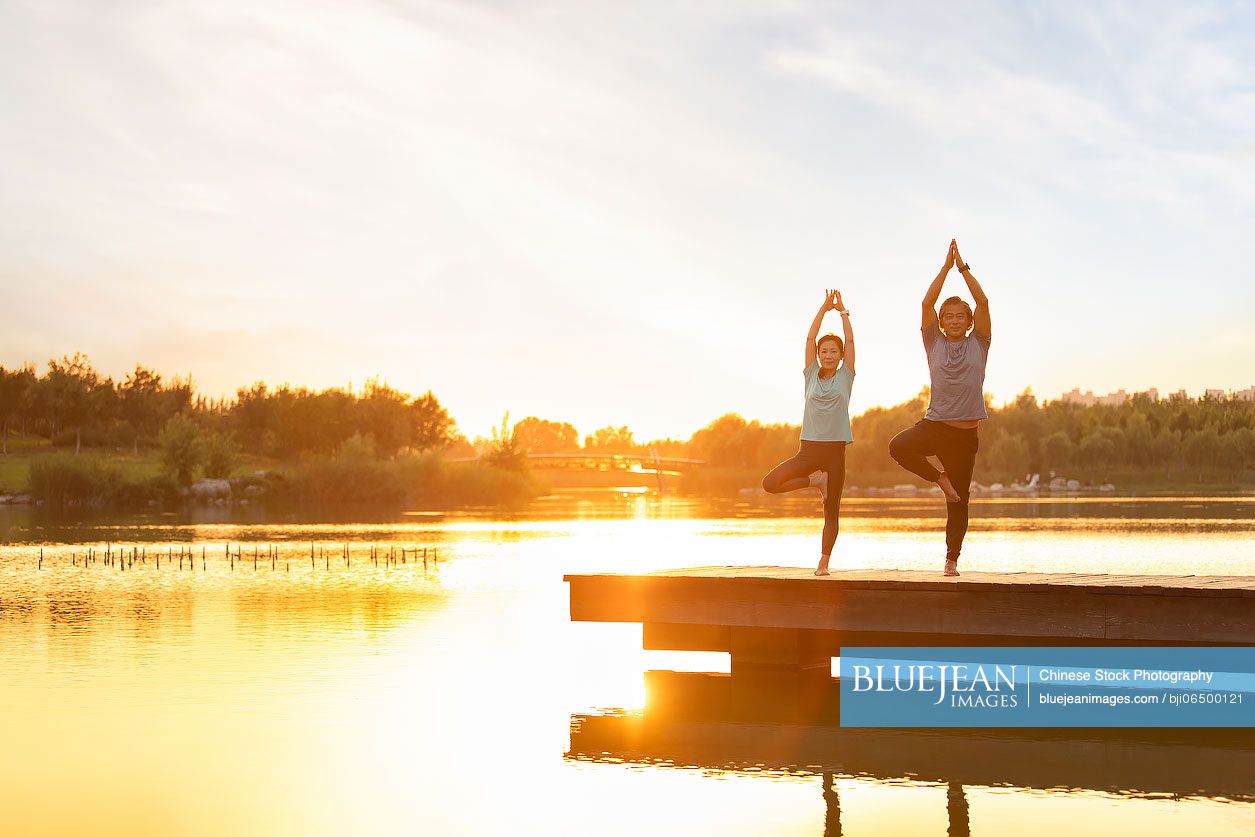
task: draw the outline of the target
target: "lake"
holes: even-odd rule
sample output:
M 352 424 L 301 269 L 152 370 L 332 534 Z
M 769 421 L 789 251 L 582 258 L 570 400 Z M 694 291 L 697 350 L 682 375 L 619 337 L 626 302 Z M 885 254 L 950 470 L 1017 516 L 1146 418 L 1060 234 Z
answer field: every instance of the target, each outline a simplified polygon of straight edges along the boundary
M 516 516 L 489 511 L 422 513 L 350 523 L 240 516 L 240 511 L 69 522 L 22 509 L 0 511 L 0 804 L 6 833 L 138 835 L 308 834 L 892 834 L 1055 835 L 1059 833 L 1244 834 L 1255 832 L 1255 777 L 1225 768 L 1239 744 L 1188 732 L 1167 743 L 1020 735 L 997 738 L 877 731 L 855 738 L 826 727 L 782 727 L 646 706 L 646 680 L 700 695 L 706 672 L 727 672 L 727 655 L 641 651 L 639 625 L 570 623 L 564 573 L 629 572 L 710 564 L 814 564 L 821 525 L 817 498 L 721 501 L 594 492 L 542 500 Z M 961 566 L 971 570 L 1249 575 L 1255 572 L 1255 497 L 977 500 Z M 938 570 L 944 553 L 941 503 L 930 499 L 852 498 L 846 501 L 832 569 L 879 567 Z

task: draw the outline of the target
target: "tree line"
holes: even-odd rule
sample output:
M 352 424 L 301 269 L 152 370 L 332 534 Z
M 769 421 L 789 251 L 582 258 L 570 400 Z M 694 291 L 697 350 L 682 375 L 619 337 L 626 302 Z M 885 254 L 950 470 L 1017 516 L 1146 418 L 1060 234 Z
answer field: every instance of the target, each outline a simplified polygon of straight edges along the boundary
M 371 378 L 359 394 L 338 387 L 318 391 L 287 385 L 272 387 L 260 382 L 238 390 L 234 400 L 213 400 L 197 393 L 190 378 L 165 380 L 160 374 L 139 364 L 121 383 L 99 374 L 84 354 L 50 361 L 42 376 L 30 365 L 14 369 L 0 368 L 0 444 L 7 455 L 11 431 L 44 438 L 57 447 L 81 449 L 84 444 L 94 447 L 130 448 L 137 455 L 143 447 L 156 446 L 162 433 L 175 431 L 181 422 L 192 422 L 210 438 L 223 439 L 249 453 L 279 459 L 295 459 L 304 454 L 330 454 L 340 449 L 353 436 L 370 437 L 379 454 L 388 458 L 403 449 L 422 450 L 447 447 L 461 438 L 451 417 L 431 392 L 414 397 Z
M 59 448 L 79 450 L 83 446 L 171 451 L 198 446 L 199 459 L 220 462 L 215 472 L 227 471 L 239 452 L 284 461 L 336 454 L 355 439 L 367 440 L 375 456 L 387 460 L 401 452 L 441 451 L 463 456 L 482 455 L 487 461 L 510 471 L 525 468 L 527 453 L 653 454 L 705 460 L 711 468 L 743 473 L 743 481 L 788 457 L 797 450 L 798 425 L 765 424 L 731 413 L 719 417 L 687 438 L 638 442 L 628 426 L 601 428 L 582 437 L 571 423 L 530 416 L 511 424 L 506 417 L 490 437 L 468 441 L 432 392 L 414 396 L 371 378 L 358 393 L 345 388 L 314 389 L 259 383 L 238 389 L 234 399 L 211 400 L 196 392 L 191 379 L 168 379 L 140 364 L 119 383 L 97 372 L 85 355 L 77 354 L 50 361 L 42 375 L 32 366 L 0 370 L 0 442 L 8 453 L 11 431 L 42 438 Z M 1255 474 L 1255 402 L 1229 397 L 1173 397 L 1155 401 L 1137 394 L 1123 404 L 1085 406 L 1059 400 L 1040 401 L 1029 390 L 1001 407 L 989 405 L 990 419 L 981 426 L 977 480 L 1008 481 L 1033 473 L 1066 475 L 1093 482 L 1129 472 L 1199 478 L 1221 473 L 1243 481 Z M 847 454 L 848 482 L 871 484 L 910 479 L 887 457 L 888 439 L 923 415 L 929 395 L 926 391 L 899 405 L 872 408 L 852 420 L 855 442 Z
M 1060 400 L 1040 401 L 1028 390 L 1001 408 L 988 404 L 989 419 L 980 428 L 980 448 L 975 479 L 986 482 L 1021 480 L 1036 472 L 1046 482 L 1054 474 L 1092 483 L 1128 476 L 1153 477 L 1158 481 L 1207 481 L 1217 477 L 1242 482 L 1255 481 L 1255 402 L 1229 397 L 1173 397 L 1155 402 L 1140 394 L 1119 405 L 1081 405 Z M 694 434 L 687 448 L 690 456 L 706 459 L 711 466 L 753 471 L 770 467 L 795 451 L 799 426 L 786 424 L 764 425 L 729 413 Z M 888 456 L 888 443 L 894 434 L 916 422 L 926 411 L 929 391 L 925 388 L 914 399 L 894 406 L 872 408 L 851 420 L 855 442 L 847 452 L 847 484 L 871 485 L 912 481 Z

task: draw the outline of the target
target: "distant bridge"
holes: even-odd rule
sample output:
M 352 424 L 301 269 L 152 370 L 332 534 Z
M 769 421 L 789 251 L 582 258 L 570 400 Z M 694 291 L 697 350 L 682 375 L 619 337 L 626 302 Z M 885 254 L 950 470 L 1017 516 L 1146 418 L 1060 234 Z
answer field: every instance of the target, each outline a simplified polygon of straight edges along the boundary
M 642 473 L 664 473 L 677 474 L 706 465 L 706 461 L 699 459 L 656 456 L 650 453 L 617 454 L 561 453 L 531 453 L 526 458 L 533 467 L 551 469 L 616 470 Z M 446 460 L 452 462 L 463 462 L 476 461 L 481 457 L 461 457 Z

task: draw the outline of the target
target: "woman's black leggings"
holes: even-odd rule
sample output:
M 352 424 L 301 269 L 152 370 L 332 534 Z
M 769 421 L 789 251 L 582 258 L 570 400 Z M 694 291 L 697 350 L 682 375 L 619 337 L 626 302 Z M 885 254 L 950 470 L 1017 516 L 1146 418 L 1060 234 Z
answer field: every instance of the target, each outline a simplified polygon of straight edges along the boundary
M 947 502 L 947 518 L 946 531 L 947 559 L 957 561 L 968 526 L 970 487 L 978 445 L 978 432 L 976 428 L 957 428 L 944 423 L 924 419 L 894 436 L 889 443 L 890 456 L 900 465 L 928 482 L 936 482 L 941 473 L 925 457 L 936 455 L 961 499 L 957 502 Z
M 830 556 L 838 534 L 840 504 L 845 474 L 845 454 L 846 442 L 833 442 L 801 440 L 799 452 L 793 457 L 779 464 L 763 478 L 762 486 L 765 491 L 775 494 L 797 490 L 809 486 L 809 476 L 819 470 L 828 473 L 827 497 L 824 504 L 824 526 L 821 541 L 821 554 Z

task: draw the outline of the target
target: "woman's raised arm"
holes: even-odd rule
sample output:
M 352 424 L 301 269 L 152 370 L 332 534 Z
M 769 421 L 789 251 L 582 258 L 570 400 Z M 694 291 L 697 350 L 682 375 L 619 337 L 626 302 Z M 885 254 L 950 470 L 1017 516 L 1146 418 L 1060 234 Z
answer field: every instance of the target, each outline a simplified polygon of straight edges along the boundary
M 937 322 L 936 305 L 941 293 L 946 278 L 949 272 L 954 265 L 957 255 L 957 245 L 952 238 L 947 254 L 945 262 L 941 270 L 930 285 L 922 302 L 921 323 L 921 329 Z
M 840 293 L 836 291 L 836 309 L 842 317 L 844 347 L 843 362 L 853 375 L 855 372 L 855 346 L 853 330 L 848 309 L 845 307 Z
M 826 290 L 824 300 L 815 316 L 808 332 L 806 340 L 804 370 L 813 364 L 817 364 L 817 349 L 816 344 L 825 313 L 837 307 L 834 297 L 839 299 L 839 296 L 835 290 Z
M 991 336 L 991 319 L 989 307 L 989 301 L 981 286 L 971 272 L 967 263 L 963 261 L 958 251 L 957 243 L 952 242 L 952 251 L 959 270 L 975 302 L 975 307 L 973 312 L 974 330 L 987 337 Z

